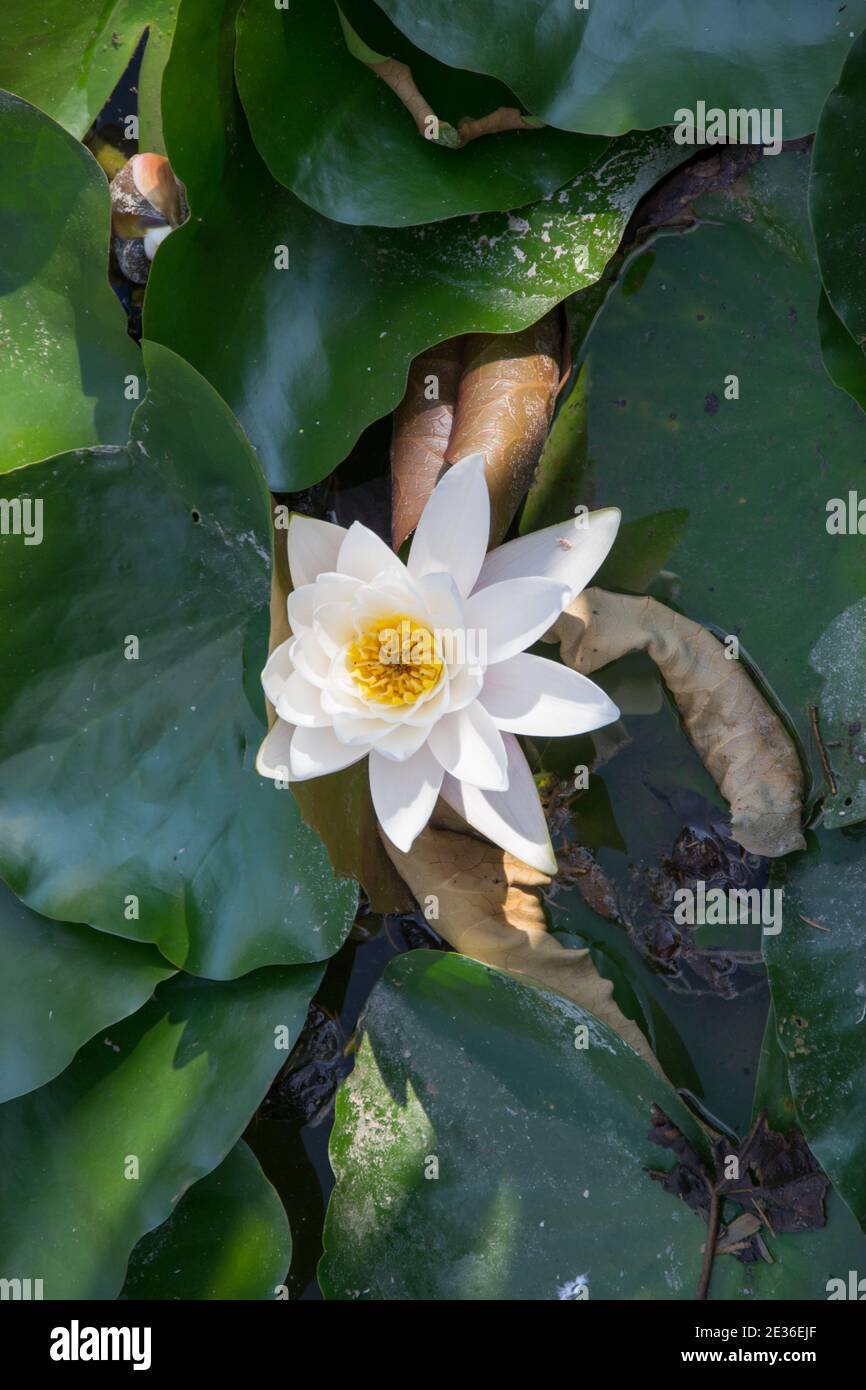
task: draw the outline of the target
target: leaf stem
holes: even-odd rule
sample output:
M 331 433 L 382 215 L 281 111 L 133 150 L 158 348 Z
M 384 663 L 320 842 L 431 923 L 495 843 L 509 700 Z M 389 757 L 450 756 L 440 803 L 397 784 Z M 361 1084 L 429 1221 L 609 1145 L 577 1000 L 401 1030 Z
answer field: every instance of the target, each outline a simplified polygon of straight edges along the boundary
M 696 1301 L 707 1301 L 709 1287 L 716 1247 L 719 1223 L 720 1199 L 718 1192 L 708 1183 L 707 1185 L 710 1191 L 710 1202 L 708 1216 L 707 1236 L 704 1251 L 704 1255 L 700 1278 L 696 1294 Z

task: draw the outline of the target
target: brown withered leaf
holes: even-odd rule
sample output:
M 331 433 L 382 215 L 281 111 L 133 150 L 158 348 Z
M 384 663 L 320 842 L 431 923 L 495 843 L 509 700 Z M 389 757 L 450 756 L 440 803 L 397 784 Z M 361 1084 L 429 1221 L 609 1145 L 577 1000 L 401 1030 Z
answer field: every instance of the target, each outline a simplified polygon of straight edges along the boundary
M 671 1170 L 645 1170 L 652 1179 L 708 1222 L 711 1196 L 737 1203 L 743 1211 L 726 1226 L 721 1226 L 715 1253 L 733 1253 L 744 1263 L 771 1259 L 763 1240 L 762 1230 L 774 1235 L 818 1229 L 825 1225 L 824 1200 L 830 1183 L 817 1164 L 798 1128 L 782 1133 L 769 1129 L 765 1110 L 759 1114 L 745 1139 L 736 1146 L 722 1135 L 712 1145 L 713 1167 L 710 1171 L 688 1139 L 658 1106 L 652 1105 L 650 1141 L 673 1152 L 678 1161 Z M 733 1176 L 726 1176 L 734 1158 Z
M 407 855 L 383 838 L 386 850 L 423 911 L 435 903 L 436 916 L 432 920 L 437 931 L 453 948 L 486 964 L 530 978 L 578 1004 L 607 1023 L 661 1076 L 661 1069 L 645 1037 L 635 1023 L 624 1016 L 613 999 L 613 986 L 597 973 L 588 949 L 568 949 L 548 932 L 541 894 L 551 879 L 501 849 L 472 835 L 461 820 L 440 804 L 430 825 L 416 840 Z
M 747 1249 L 752 1238 L 757 1236 L 761 1229 L 762 1224 L 759 1218 L 750 1213 L 743 1212 L 730 1223 L 724 1230 L 724 1234 L 717 1240 L 715 1248 L 716 1254 L 740 1254 Z
M 532 481 L 547 436 L 561 379 L 562 358 L 568 351 L 559 310 L 552 311 L 527 330 L 507 335 L 476 334 L 448 341 L 422 354 L 410 367 L 406 393 L 395 414 L 391 459 L 392 487 L 392 543 L 397 550 L 414 528 L 433 487 L 445 468 L 474 452 L 484 453 L 492 508 L 491 545 L 501 541 Z
M 800 1130 L 794 1128 L 783 1134 L 769 1129 L 763 1110 L 738 1150 L 740 1178 L 723 1178 L 725 1161 L 732 1150 L 721 1141 L 717 1143 L 716 1162 L 719 1179 L 716 1187 L 720 1195 L 730 1198 L 761 1218 L 772 1233 L 783 1234 L 820 1228 L 825 1224 L 824 1201 L 829 1182 L 813 1157 Z
M 550 634 L 560 641 L 563 661 L 587 675 L 631 651 L 645 651 L 654 661 L 676 703 L 691 742 L 731 808 L 731 831 L 735 840 L 751 853 L 774 858 L 804 847 L 801 825 L 804 788 L 801 765 L 792 739 L 739 660 L 726 658 L 724 645 L 705 628 L 648 597 L 631 597 L 593 588 L 585 590 L 564 612 Z
M 414 360 L 409 371 L 406 392 L 394 415 L 391 455 L 392 496 L 391 501 L 392 546 L 397 551 L 416 526 L 428 497 L 445 468 L 445 454 L 451 434 L 464 352 L 464 338 L 453 338 L 429 349 Z
M 466 340 L 454 422 L 445 457 L 450 465 L 478 451 L 484 455 L 492 509 L 490 545 L 500 543 L 532 481 L 550 425 L 561 377 L 563 346 L 562 320 L 558 310 L 553 310 L 528 329 L 509 335 L 470 335 Z

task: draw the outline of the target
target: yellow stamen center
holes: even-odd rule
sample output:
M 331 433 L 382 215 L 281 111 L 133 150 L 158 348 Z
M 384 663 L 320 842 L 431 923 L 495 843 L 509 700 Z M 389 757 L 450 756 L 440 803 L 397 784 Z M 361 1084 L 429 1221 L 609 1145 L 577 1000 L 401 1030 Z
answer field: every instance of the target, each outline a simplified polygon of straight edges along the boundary
M 380 619 L 359 635 L 349 648 L 348 657 L 351 674 L 358 688 L 358 692 L 365 700 L 394 707 L 413 704 L 436 684 L 443 666 L 433 633 L 425 626 L 401 615 Z

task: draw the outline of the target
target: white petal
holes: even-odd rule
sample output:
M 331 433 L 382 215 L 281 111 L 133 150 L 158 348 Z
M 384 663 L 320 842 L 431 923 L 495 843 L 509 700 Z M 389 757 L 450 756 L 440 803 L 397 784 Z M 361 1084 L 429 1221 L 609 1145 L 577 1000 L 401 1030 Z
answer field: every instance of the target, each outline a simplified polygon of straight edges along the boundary
M 463 708 L 477 699 L 483 687 L 484 674 L 470 667 L 457 673 L 450 681 L 450 686 L 448 696 L 448 711 L 455 711 Z
M 434 628 L 458 631 L 463 627 L 464 617 L 464 607 L 461 595 L 451 575 L 441 572 L 436 572 L 424 576 L 417 581 L 418 590 L 424 601 Z
M 312 684 L 322 687 L 326 684 L 331 666 L 331 660 L 324 651 L 313 633 L 291 640 L 291 660 L 295 669 Z
M 475 588 L 479 590 L 508 579 L 540 576 L 558 580 L 569 587 L 568 603 L 584 589 L 611 549 L 622 517 L 619 509 L 611 507 L 583 515 L 583 524 L 578 524 L 578 518 L 571 518 L 561 523 L 513 540 L 491 551 L 485 559 Z
M 287 597 L 287 614 L 290 627 L 296 636 L 301 636 L 312 631 L 315 585 L 311 584 L 294 589 Z
M 460 710 L 443 716 L 431 729 L 429 739 L 431 750 L 445 769 L 460 780 L 490 789 L 504 789 L 507 785 L 507 759 L 502 737 L 489 715 L 476 701 Z
M 290 750 L 294 727 L 277 718 L 258 750 L 256 761 L 256 769 L 260 775 L 276 780 L 290 781 Z
M 603 690 L 586 677 L 557 662 L 525 653 L 519 654 L 488 669 L 479 700 L 500 729 L 532 736 L 572 736 L 596 729 L 619 719 L 619 711 Z
M 298 513 L 293 513 L 290 519 L 287 537 L 289 563 L 293 589 L 313 583 L 320 573 L 337 570 L 337 559 L 342 541 L 346 534 L 345 528 Z
M 355 629 L 350 608 L 344 604 L 327 604 L 317 611 L 314 623 L 314 631 L 323 649 L 328 655 L 335 656 L 351 642 L 355 635 Z
M 494 843 L 540 871 L 552 875 L 556 873 L 557 867 L 545 818 L 529 766 L 515 736 L 507 733 L 503 736 L 508 757 L 508 789 L 504 791 L 481 790 L 448 776 L 444 777 L 441 793 L 446 802 L 471 825 Z
M 402 563 L 393 551 L 372 531 L 356 520 L 346 533 L 339 552 L 338 567 L 341 573 L 369 583 L 382 571 L 405 571 Z
M 443 571 L 451 575 L 460 593 L 465 596 L 471 591 L 480 571 L 489 540 L 490 504 L 485 476 L 483 455 L 476 453 L 453 465 L 438 482 L 426 503 L 414 535 L 407 564 L 410 575 L 417 579 L 434 572 Z
M 378 754 L 392 761 L 402 762 L 411 757 L 426 743 L 430 731 L 428 727 L 405 723 L 393 727 L 377 741 L 375 746 Z
M 313 614 L 321 607 L 332 604 L 339 603 L 349 606 L 362 586 L 360 581 L 353 577 L 334 572 L 323 572 L 316 581 L 313 591 Z
M 384 721 L 375 718 L 341 713 L 333 716 L 332 725 L 336 737 L 341 744 L 353 747 L 363 745 L 368 749 L 391 731 L 391 726 Z
M 337 740 L 332 727 L 316 728 L 296 728 L 292 739 L 290 761 L 292 775 L 294 780 L 305 780 L 339 770 L 360 760 L 369 750 L 369 745 L 348 747 Z
M 330 718 L 323 713 L 321 702 L 321 690 L 307 681 L 300 673 L 294 672 L 284 684 L 273 703 L 279 717 L 286 722 L 307 727 L 323 727 L 331 723 Z
M 271 653 L 261 674 L 261 679 L 265 694 L 270 703 L 275 706 L 277 698 L 294 670 L 291 654 L 295 639 L 289 639 L 276 647 Z
M 371 623 L 384 616 L 400 614 L 410 618 L 428 627 L 432 626 L 432 619 L 418 587 L 411 581 L 406 571 L 383 571 L 370 583 L 359 584 L 352 606 L 354 620 L 360 631 L 367 628 Z
M 556 621 L 569 598 L 568 588 L 556 581 L 543 578 L 527 578 L 506 580 L 474 593 L 465 603 L 466 627 L 477 633 L 487 666 L 505 660 L 530 646 Z
M 424 745 L 419 751 L 406 761 L 397 763 L 383 757 L 374 750 L 370 756 L 370 784 L 373 803 L 379 822 L 388 838 L 403 852 L 408 852 L 417 835 L 424 829 L 433 811 L 444 775 L 443 769 Z

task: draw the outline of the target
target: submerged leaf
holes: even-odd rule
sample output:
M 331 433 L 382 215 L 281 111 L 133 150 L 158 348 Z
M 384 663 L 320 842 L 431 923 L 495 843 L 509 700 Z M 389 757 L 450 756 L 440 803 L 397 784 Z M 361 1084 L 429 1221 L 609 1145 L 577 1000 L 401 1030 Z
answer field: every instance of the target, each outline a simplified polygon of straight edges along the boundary
M 800 830 L 804 779 L 797 751 L 781 720 L 760 693 L 739 660 L 727 658 L 725 646 L 705 628 L 648 597 L 634 598 L 593 588 L 585 591 L 567 608 L 552 631 L 560 641 L 563 661 L 587 675 L 631 651 L 645 651 L 653 659 L 678 707 L 686 732 L 731 808 L 733 838 L 751 852 L 775 858 L 805 845 Z
M 830 1185 L 810 1152 L 801 1131 L 791 1128 L 782 1133 L 769 1129 L 765 1110 L 759 1114 L 745 1139 L 738 1146 L 721 1136 L 713 1145 L 714 1171 L 710 1171 L 690 1142 L 660 1108 L 654 1104 L 649 1140 L 673 1152 L 679 1161 L 671 1170 L 647 1170 L 649 1176 L 707 1220 L 712 1195 L 739 1203 L 744 1212 L 728 1225 L 716 1245 L 716 1253 L 736 1253 L 743 1263 L 751 1263 L 760 1258 L 770 1259 L 759 1233 L 762 1225 L 771 1236 L 821 1229 L 825 1224 L 824 1201 Z

